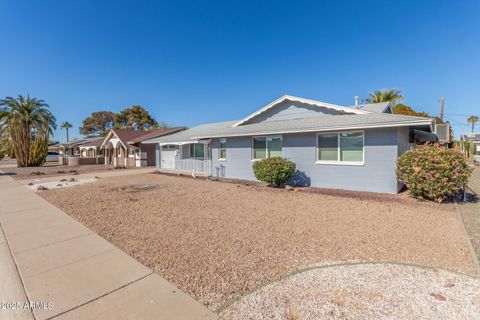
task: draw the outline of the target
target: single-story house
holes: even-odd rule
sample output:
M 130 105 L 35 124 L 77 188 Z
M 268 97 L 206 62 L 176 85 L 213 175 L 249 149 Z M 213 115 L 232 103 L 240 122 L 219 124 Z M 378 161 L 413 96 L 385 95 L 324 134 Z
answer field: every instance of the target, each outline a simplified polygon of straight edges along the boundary
M 177 127 L 173 128 L 163 128 L 146 131 L 139 131 L 124 129 L 111 129 L 107 135 L 102 141 L 100 147 L 103 151 L 106 165 L 113 165 L 116 167 L 141 167 L 153 165 L 156 163 L 155 158 L 155 146 L 150 144 L 146 145 L 142 144 L 144 140 L 160 137 L 175 133 L 186 129 L 186 127 Z
M 93 137 L 89 136 L 84 138 L 72 140 L 58 145 L 58 151 L 60 155 L 71 156 L 81 156 L 81 146 L 85 145 L 89 146 L 98 143 L 98 141 L 102 141 L 104 137 Z
M 296 171 L 291 183 L 296 185 L 388 193 L 396 194 L 402 186 L 397 180 L 395 172 L 397 157 L 417 143 L 418 132 L 423 132 L 427 136 L 434 137 L 434 119 L 393 114 L 389 103 L 344 106 L 291 96 L 283 96 L 239 120 L 205 124 L 166 136 L 162 136 L 143 141 L 144 144 L 151 143 L 155 144 L 157 149 L 156 166 L 162 170 L 178 172 L 190 172 L 234 179 L 255 180 L 252 165 L 255 161 L 274 156 L 282 156 L 296 163 Z

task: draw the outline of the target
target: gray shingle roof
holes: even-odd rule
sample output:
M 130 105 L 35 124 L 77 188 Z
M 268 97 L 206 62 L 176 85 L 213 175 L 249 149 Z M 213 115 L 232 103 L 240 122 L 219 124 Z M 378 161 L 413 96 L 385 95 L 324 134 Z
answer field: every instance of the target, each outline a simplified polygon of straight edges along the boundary
M 480 133 L 469 133 L 465 134 L 462 134 L 462 140 L 473 141 L 480 141 Z
M 173 134 L 144 141 L 144 143 L 169 143 L 192 142 L 196 140 L 221 137 L 244 136 L 276 134 L 302 132 L 313 132 L 382 127 L 409 126 L 407 125 L 428 127 L 432 123 L 432 119 L 426 118 L 399 115 L 380 113 L 370 113 L 366 114 L 336 115 L 322 115 L 305 118 L 275 121 L 268 121 L 231 127 L 238 121 L 230 121 L 206 124 Z
M 361 110 L 379 113 L 383 113 L 390 103 L 388 102 L 382 102 L 380 103 L 373 103 L 360 105 L 359 107 Z

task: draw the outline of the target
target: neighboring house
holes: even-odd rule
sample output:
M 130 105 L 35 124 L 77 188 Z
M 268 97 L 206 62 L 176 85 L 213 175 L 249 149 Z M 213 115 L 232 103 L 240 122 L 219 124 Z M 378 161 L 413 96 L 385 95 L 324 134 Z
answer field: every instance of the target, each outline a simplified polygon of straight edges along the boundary
M 87 137 L 85 138 L 84 138 L 72 140 L 68 142 L 62 143 L 58 145 L 58 151 L 60 155 L 71 156 L 81 156 L 80 147 L 83 145 L 92 143 L 99 140 L 103 140 L 103 137 Z
M 104 140 L 104 137 L 100 137 L 98 138 L 92 139 L 83 143 L 78 146 L 79 150 L 79 156 L 82 157 L 88 158 L 103 157 L 103 150 L 100 148 Z
M 475 161 L 476 161 L 480 162 L 480 133 L 475 133 L 471 132 L 473 133 L 469 133 L 463 134 L 461 136 L 461 140 L 464 141 L 472 141 L 476 146 L 476 152 L 474 157 Z
M 144 145 L 143 141 L 147 139 L 157 138 L 163 136 L 175 133 L 186 129 L 186 127 L 177 127 L 173 128 L 164 128 L 146 131 L 139 131 L 123 129 L 112 129 L 103 140 L 100 147 L 104 152 L 105 160 L 105 164 L 110 164 L 116 167 L 141 167 L 149 165 L 155 165 L 155 146 L 151 145 Z
M 416 143 L 436 138 L 432 133 L 434 119 L 391 114 L 391 107 L 387 104 L 371 104 L 353 107 L 349 107 L 289 96 L 283 96 L 240 120 L 206 124 L 173 134 L 143 141 L 144 144 L 153 143 L 157 148 L 157 167 L 164 170 L 182 172 L 193 172 L 234 179 L 255 180 L 252 165 L 255 161 L 274 156 L 281 156 L 295 162 L 297 171 L 291 183 L 296 185 L 389 193 L 397 193 L 401 186 L 396 180 L 396 158 Z

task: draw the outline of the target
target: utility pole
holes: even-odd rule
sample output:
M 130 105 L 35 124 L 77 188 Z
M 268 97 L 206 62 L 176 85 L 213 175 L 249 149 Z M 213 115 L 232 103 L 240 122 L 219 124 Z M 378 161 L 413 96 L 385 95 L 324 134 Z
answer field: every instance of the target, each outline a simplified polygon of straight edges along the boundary
M 440 119 L 443 124 L 443 120 L 444 106 L 444 97 L 442 96 L 440 100 L 441 107 L 440 112 Z

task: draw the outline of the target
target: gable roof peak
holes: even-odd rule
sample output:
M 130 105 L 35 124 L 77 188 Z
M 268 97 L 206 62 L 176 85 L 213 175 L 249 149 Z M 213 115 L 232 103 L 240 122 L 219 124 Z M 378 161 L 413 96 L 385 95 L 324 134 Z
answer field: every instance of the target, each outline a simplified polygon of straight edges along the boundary
M 285 101 L 290 101 L 303 103 L 325 108 L 341 111 L 354 114 L 366 114 L 370 113 L 369 111 L 357 109 L 350 107 L 342 106 L 324 102 L 294 96 L 290 95 L 284 95 L 279 98 L 271 102 L 260 109 L 254 112 L 232 125 L 232 127 L 236 127 L 246 123 L 253 118 L 261 114 L 279 104 Z

